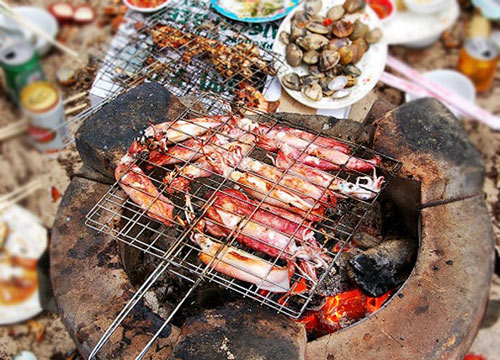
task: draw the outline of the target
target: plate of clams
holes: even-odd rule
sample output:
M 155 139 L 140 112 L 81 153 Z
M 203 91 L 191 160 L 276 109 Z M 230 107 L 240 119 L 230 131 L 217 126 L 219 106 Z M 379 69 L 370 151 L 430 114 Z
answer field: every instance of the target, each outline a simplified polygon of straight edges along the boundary
M 374 11 L 361 0 L 307 0 L 302 4 L 295 8 L 283 21 L 278 31 L 278 36 L 273 45 L 273 50 L 282 57 L 285 64 L 277 75 L 283 87 L 292 98 L 307 106 L 318 109 L 334 109 L 346 107 L 360 100 L 374 88 L 385 67 L 387 52 L 387 45 L 383 40 L 380 21 Z

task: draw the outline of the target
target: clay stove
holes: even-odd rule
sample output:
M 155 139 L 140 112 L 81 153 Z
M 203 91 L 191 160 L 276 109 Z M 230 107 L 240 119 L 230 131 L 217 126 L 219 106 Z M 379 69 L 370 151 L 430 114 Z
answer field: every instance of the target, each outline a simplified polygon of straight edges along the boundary
M 400 175 L 386 191 L 401 214 L 407 227 L 418 232 L 420 244 L 416 265 L 407 281 L 380 311 L 353 326 L 307 343 L 303 327 L 283 316 L 242 302 L 208 311 L 195 320 L 188 321 L 182 329 L 172 326 L 165 327 L 156 343 L 148 352 L 147 358 L 209 359 L 216 358 L 278 358 L 338 359 L 349 358 L 374 359 L 383 358 L 461 358 L 473 339 L 485 308 L 493 263 L 493 244 L 488 215 L 481 194 L 483 167 L 477 152 L 470 144 L 455 119 L 440 103 L 430 99 L 424 99 L 393 109 L 385 103 L 376 103 L 363 124 L 323 117 L 315 117 L 319 131 L 327 123 L 329 134 L 367 144 L 373 144 L 374 149 L 400 160 L 403 164 Z M 56 300 L 66 325 L 83 355 L 88 356 L 102 334 L 136 291 L 128 275 L 131 264 L 125 260 L 131 256 L 113 240 L 85 226 L 85 217 L 107 190 L 112 180 L 112 164 L 120 158 L 138 129 L 148 122 L 160 118 L 168 108 L 169 117 L 175 118 L 185 107 L 161 87 L 154 84 L 145 84 L 120 97 L 84 123 L 77 136 L 77 147 L 86 165 L 73 180 L 62 202 L 56 221 L 51 248 L 51 270 Z M 163 319 L 144 303 L 139 302 L 98 354 L 102 358 L 134 358 L 163 323 Z M 283 119 L 301 124 L 304 115 L 278 114 Z M 107 120 L 127 116 L 128 124 L 112 123 Z

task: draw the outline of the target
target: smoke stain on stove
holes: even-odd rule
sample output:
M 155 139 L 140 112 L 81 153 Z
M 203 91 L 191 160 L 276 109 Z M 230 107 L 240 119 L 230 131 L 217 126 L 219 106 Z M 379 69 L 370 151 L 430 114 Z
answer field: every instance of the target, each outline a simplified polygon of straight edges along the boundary
M 427 312 L 429 308 L 429 305 L 427 304 L 423 305 L 421 305 L 416 308 L 414 312 L 416 316 L 417 315 L 421 315 Z

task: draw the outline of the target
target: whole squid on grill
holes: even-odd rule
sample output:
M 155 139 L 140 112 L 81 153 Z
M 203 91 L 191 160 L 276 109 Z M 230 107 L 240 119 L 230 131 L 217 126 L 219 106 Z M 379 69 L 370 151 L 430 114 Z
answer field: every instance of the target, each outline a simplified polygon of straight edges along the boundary
M 222 146 L 234 141 L 247 134 L 246 131 L 229 123 L 224 125 L 215 133 L 211 131 L 204 135 L 194 138 L 189 139 L 163 150 L 154 150 L 150 152 L 148 160 L 156 166 L 170 165 L 195 161 L 202 157 L 203 155 L 202 147 L 207 144 Z
M 115 170 L 115 177 L 121 187 L 132 200 L 135 203 L 142 209 L 146 211 L 147 215 L 163 223 L 167 226 L 172 226 L 174 206 L 172 202 L 161 194 L 151 180 L 145 174 L 140 167 L 135 164 L 137 154 L 143 147 L 136 142 L 134 142 L 126 155 L 122 157 L 120 163 Z
M 346 195 L 362 200 L 368 200 L 373 198 L 379 193 L 384 181 L 384 176 L 377 176 L 375 168 L 373 170 L 373 177 L 367 176 L 357 177 L 356 182 L 354 183 L 344 180 L 321 170 L 295 161 L 286 155 L 283 151 L 278 151 L 276 158 L 272 158 L 275 166 L 281 169 L 288 169 L 288 173 L 299 175 L 310 182 L 329 189 L 339 196 Z
M 171 172 L 166 175 L 163 180 L 168 186 L 166 190 L 170 192 L 181 191 L 187 191 L 190 183 L 192 179 L 199 178 L 208 177 L 214 174 L 223 174 L 222 169 L 209 158 L 211 154 L 216 152 L 221 154 L 232 163 L 237 163 L 251 150 L 255 142 L 255 136 L 251 134 L 244 134 L 234 141 L 220 145 L 216 144 L 207 144 L 201 146 L 201 150 L 204 155 L 196 161 L 181 168 Z
M 274 257 L 278 257 L 288 261 L 297 260 L 299 270 L 311 281 L 317 281 L 315 269 L 321 267 L 326 269 L 328 256 L 322 252 L 321 248 L 314 238 L 314 232 L 310 227 L 294 223 L 259 207 L 257 203 L 251 201 L 245 194 L 233 189 L 214 192 L 215 202 L 206 212 L 206 227 L 207 231 L 216 236 L 227 236 L 234 232 L 238 241 L 248 247 Z
M 306 149 L 298 149 L 284 144 L 280 146 L 280 150 L 286 155 L 291 158 L 305 164 L 322 170 L 338 170 L 343 166 L 346 170 L 350 170 L 364 172 L 372 170 L 381 162 L 380 156 L 376 155 L 371 159 L 367 160 L 357 158 L 334 149 L 310 144 Z
M 265 290 L 278 293 L 284 293 L 290 291 L 290 280 L 295 270 L 293 262 L 285 267 L 276 266 L 256 256 L 237 248 L 219 243 L 211 239 L 203 233 L 196 232 L 192 234 L 191 240 L 198 245 L 201 249 L 199 257 L 203 263 L 208 264 L 217 271 L 234 278 L 254 284 Z
M 357 158 L 350 155 L 351 151 L 347 145 L 336 140 L 315 135 L 306 131 L 291 128 L 284 126 L 271 126 L 255 122 L 247 118 L 233 118 L 232 121 L 237 126 L 250 132 L 254 133 L 258 136 L 258 140 L 257 144 L 266 150 L 275 152 L 279 150 L 283 151 L 286 155 L 307 165 L 318 168 L 322 170 L 337 170 L 344 166 L 346 170 L 354 170 L 364 172 L 374 169 L 374 166 L 379 165 L 382 159 L 376 154 L 372 159 L 365 160 Z
M 177 120 L 151 125 L 145 129 L 143 135 L 139 137 L 138 142 L 152 150 L 158 149 L 166 153 L 168 152 L 167 146 L 176 143 L 178 143 L 193 137 L 198 137 L 206 133 L 208 130 L 219 127 L 230 120 L 230 117 L 226 116 L 214 116 L 210 117 L 203 117 L 186 120 Z

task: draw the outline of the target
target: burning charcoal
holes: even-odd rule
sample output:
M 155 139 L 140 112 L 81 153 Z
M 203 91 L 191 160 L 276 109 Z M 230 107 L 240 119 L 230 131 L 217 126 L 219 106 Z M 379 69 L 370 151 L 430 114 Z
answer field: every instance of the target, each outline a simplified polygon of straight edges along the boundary
M 354 287 L 352 284 L 347 272 L 347 268 L 349 260 L 354 256 L 352 254 L 343 252 L 344 253 L 340 253 L 333 266 L 322 282 L 318 283 L 317 292 L 324 296 L 334 296 L 347 291 L 354 289 Z M 322 274 L 318 270 L 318 277 L 321 278 Z
M 381 296 L 389 290 L 401 284 L 405 277 L 405 271 L 412 262 L 416 248 L 415 241 L 408 239 L 403 240 L 388 240 L 379 245 L 353 257 L 349 262 L 352 267 L 348 273 L 351 278 L 364 292 L 370 296 L 375 297 Z
M 374 247 L 380 244 L 383 240 L 384 239 L 380 237 L 376 237 L 366 232 L 359 231 L 353 235 L 353 240 L 356 247 L 363 250 L 369 249 Z

